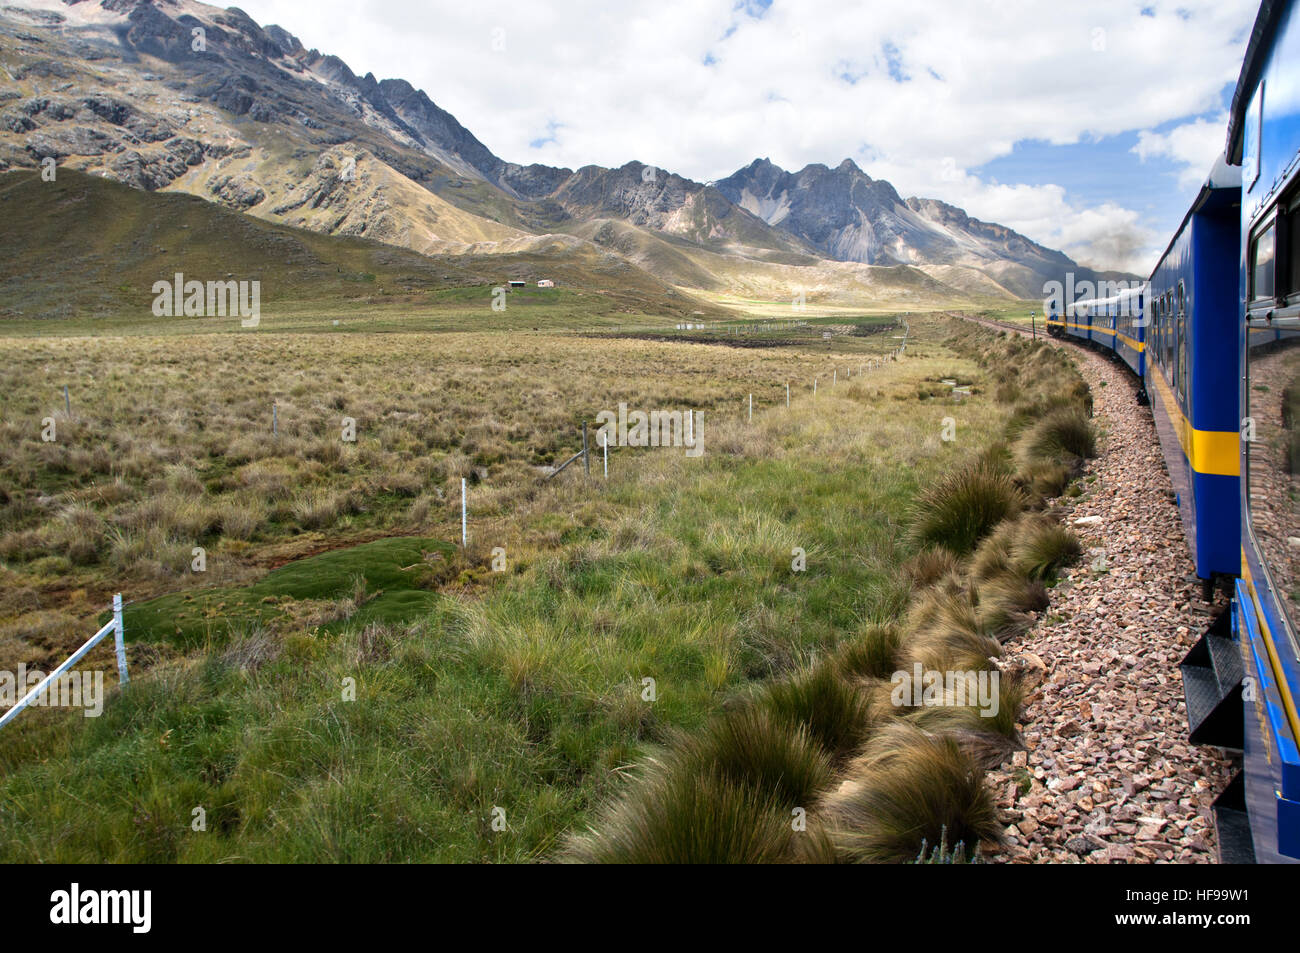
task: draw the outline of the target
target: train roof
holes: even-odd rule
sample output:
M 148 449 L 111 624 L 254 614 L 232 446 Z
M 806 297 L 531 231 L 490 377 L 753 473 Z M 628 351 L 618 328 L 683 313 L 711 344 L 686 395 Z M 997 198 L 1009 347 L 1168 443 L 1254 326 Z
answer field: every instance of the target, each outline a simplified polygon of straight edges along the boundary
M 1251 34 L 1230 109 L 1225 152 L 1227 161 L 1238 166 L 1242 163 L 1244 139 L 1242 134 L 1245 116 L 1279 26 L 1290 4 L 1290 0 L 1262 0 Z
M 1145 282 L 1136 288 L 1127 288 L 1114 295 L 1104 298 L 1098 298 L 1082 300 L 1071 303 L 1067 307 L 1095 307 L 1120 302 L 1135 296 L 1145 295 L 1150 285 Z

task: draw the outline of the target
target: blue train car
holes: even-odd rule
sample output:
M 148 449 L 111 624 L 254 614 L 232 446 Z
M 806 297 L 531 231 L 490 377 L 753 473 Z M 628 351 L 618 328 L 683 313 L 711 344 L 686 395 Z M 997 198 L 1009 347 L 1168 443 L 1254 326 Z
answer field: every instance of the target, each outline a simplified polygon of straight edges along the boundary
M 1086 299 L 1075 303 L 1073 309 L 1081 324 L 1080 335 L 1086 341 L 1109 348 L 1111 338 L 1105 299 Z
M 1222 859 L 1294 862 L 1300 855 L 1300 725 L 1295 701 L 1300 689 L 1300 467 L 1300 271 L 1300 15 L 1294 2 L 1266 2 L 1260 7 L 1230 110 L 1227 159 L 1242 168 L 1241 199 L 1237 220 L 1235 350 L 1219 359 L 1235 376 L 1241 438 L 1238 442 L 1240 481 L 1238 512 L 1241 568 L 1228 621 L 1211 630 L 1184 663 L 1184 676 L 1199 666 L 1200 689 L 1187 684 L 1189 720 L 1199 691 L 1221 696 L 1193 739 L 1242 749 L 1242 770 L 1215 804 Z
M 1237 349 L 1237 271 L 1226 265 L 1239 259 L 1240 171 L 1219 160 L 1149 278 L 1145 334 L 1145 379 L 1159 439 L 1198 576 L 1209 584 L 1217 577 L 1237 577 L 1240 565 L 1239 476 L 1239 425 L 1234 361 L 1223 359 Z
M 1146 403 L 1147 395 L 1145 387 L 1147 359 L 1145 337 L 1149 320 L 1146 309 L 1149 285 L 1121 292 L 1116 303 L 1116 321 L 1114 329 L 1113 347 L 1120 360 L 1134 372 L 1142 383 L 1139 394 L 1139 400 Z
M 1111 351 L 1143 381 L 1145 377 L 1145 304 L 1147 292 L 1146 284 L 1132 288 L 1122 287 L 1123 283 L 1099 282 L 1099 288 L 1113 293 L 1108 296 L 1078 301 L 1066 311 L 1075 316 L 1074 324 L 1079 325 L 1078 335 L 1105 350 Z M 1139 400 L 1145 400 L 1145 386 L 1139 392 Z M 1069 319 L 1063 325 L 1069 328 Z
M 1084 341 L 1091 341 L 1092 337 L 1091 332 L 1092 318 L 1091 309 L 1091 300 L 1081 302 L 1067 302 L 1064 308 L 1064 320 L 1063 324 L 1065 335 Z

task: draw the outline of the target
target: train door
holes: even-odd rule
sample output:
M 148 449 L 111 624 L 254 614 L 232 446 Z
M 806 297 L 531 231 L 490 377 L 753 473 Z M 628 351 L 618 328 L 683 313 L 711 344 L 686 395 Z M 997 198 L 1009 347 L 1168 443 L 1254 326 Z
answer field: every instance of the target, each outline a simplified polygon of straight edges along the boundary
M 1188 346 L 1186 328 L 1186 302 L 1183 282 L 1180 279 L 1177 289 L 1176 311 L 1177 317 L 1177 388 L 1180 406 L 1190 417 L 1189 398 L 1189 378 Z
M 1167 378 L 1174 382 L 1176 376 L 1175 357 L 1177 334 L 1176 316 L 1173 312 L 1171 305 L 1171 293 L 1167 291 L 1163 297 L 1163 307 L 1167 329 L 1165 344 L 1164 365 Z
M 1164 298 L 1163 294 L 1154 298 L 1153 305 L 1159 325 L 1159 331 L 1155 346 L 1155 359 L 1159 368 L 1163 371 L 1167 368 L 1165 353 L 1167 334 L 1167 316 L 1164 305 Z

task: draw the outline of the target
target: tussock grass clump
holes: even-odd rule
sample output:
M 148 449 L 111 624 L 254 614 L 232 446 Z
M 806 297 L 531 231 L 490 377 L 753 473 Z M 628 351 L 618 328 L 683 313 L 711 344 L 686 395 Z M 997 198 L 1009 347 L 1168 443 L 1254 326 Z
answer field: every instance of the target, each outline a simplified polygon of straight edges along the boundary
M 851 768 L 855 783 L 828 805 L 831 815 L 831 838 L 847 861 L 871 863 L 905 863 L 916 858 L 924 843 L 938 843 L 944 837 L 970 845 L 1001 842 L 1001 827 L 995 806 L 983 782 L 983 773 L 953 737 L 929 735 L 914 725 L 898 722 L 882 730 Z
M 264 524 L 267 516 L 262 505 L 252 500 L 230 500 L 219 509 L 221 530 L 224 536 L 237 540 L 247 540 L 253 537 Z
M 932 735 L 940 735 L 953 739 L 968 758 L 982 770 L 992 770 L 1011 759 L 1015 752 L 1026 747 L 1015 723 L 1019 715 L 1019 702 L 1010 697 L 1007 703 L 1015 706 L 1004 710 L 1000 707 L 996 715 L 986 717 L 976 707 L 956 705 L 924 707 L 915 710 L 906 716 L 905 721 Z
M 1051 579 L 1059 568 L 1078 556 L 1082 551 L 1076 536 L 1050 516 L 1042 514 L 1025 514 L 1015 520 L 1008 520 L 998 526 L 981 542 L 970 563 L 971 578 L 975 580 L 986 580 L 1010 573 L 1036 580 Z
M 393 627 L 382 622 L 372 622 L 358 630 L 355 636 L 355 658 L 358 665 L 362 665 L 386 661 L 391 657 L 396 636 Z M 362 579 L 352 600 L 354 605 L 362 604 L 365 600 L 365 583 Z
M 1008 404 L 1012 404 L 1016 402 L 1021 395 L 1021 390 L 1018 384 L 1013 380 L 1008 380 L 999 384 L 996 389 L 994 394 L 995 398 L 999 403 Z
M 235 635 L 220 649 L 213 648 L 217 658 L 224 664 L 242 672 L 255 672 L 264 665 L 276 659 L 282 650 L 282 641 L 261 627 L 256 627 L 251 630 Z
M 905 563 L 902 570 L 910 585 L 915 589 L 925 588 L 932 585 L 948 574 L 956 571 L 960 565 L 956 555 L 942 546 L 936 546 L 922 551 Z
M 906 670 L 918 662 L 927 670 L 944 671 L 989 669 L 993 666 L 990 659 L 1001 655 L 1000 643 L 988 633 L 985 621 L 980 614 L 977 596 L 968 591 L 936 588 L 922 594 L 909 614 L 910 637 L 905 641 L 901 668 Z
M 978 613 L 978 598 L 958 575 L 950 575 L 937 584 L 919 594 L 914 600 L 908 614 L 908 625 L 914 637 L 933 629 L 951 628 L 980 633 Z
M 790 860 L 793 837 L 802 836 L 792 830 L 788 814 L 771 794 L 749 785 L 736 785 L 719 770 L 702 774 L 658 769 L 642 781 L 628 798 L 613 807 L 588 834 L 571 840 L 559 859 L 579 863 L 693 864 L 770 863 Z
M 1017 725 L 1024 692 L 1017 681 L 1001 678 L 998 682 L 997 711 L 986 711 L 974 705 L 962 704 L 956 699 L 946 699 L 944 704 L 911 709 L 906 716 L 906 722 L 932 735 L 941 734 L 954 739 L 971 761 L 983 769 L 992 769 L 1005 762 L 1017 751 L 1025 747 Z
M 980 543 L 969 562 L 969 579 L 975 582 L 1001 574 L 1014 571 L 1010 551 L 1019 530 L 1020 519 L 1003 521 L 988 534 Z
M 671 763 L 671 770 L 702 774 L 715 770 L 734 785 L 749 785 L 770 794 L 781 804 L 791 807 L 808 805 L 830 782 L 832 775 L 830 759 L 802 726 L 794 727 L 774 717 L 770 711 L 747 704 L 741 709 L 724 713 L 709 724 L 703 732 L 683 739 L 678 753 Z
M 1071 531 L 1055 522 L 1037 521 L 1026 526 L 1014 543 L 1012 549 L 1012 559 L 1017 571 L 1034 579 L 1043 580 L 1052 580 L 1060 568 L 1082 555 L 1082 547 L 1078 539 Z
M 895 625 L 871 625 L 857 638 L 841 646 L 836 653 L 834 663 L 843 676 L 850 678 L 888 679 L 898 668 L 898 661 L 904 638 L 902 630 Z
M 912 531 L 914 537 L 920 544 L 945 546 L 959 556 L 972 551 L 982 537 L 1001 521 L 1017 514 L 1023 506 L 1022 494 L 1009 474 L 984 461 L 974 461 L 958 468 L 920 495 L 913 506 Z
M 1050 460 L 1037 460 L 1028 464 L 1019 475 L 1019 482 L 1031 496 L 1040 501 L 1060 496 L 1070 482 L 1074 475 L 1071 468 L 1059 462 Z
M 821 664 L 766 686 L 759 696 L 759 704 L 773 716 L 774 720 L 796 729 L 802 727 L 835 761 L 850 754 L 862 743 L 870 730 L 870 709 L 868 696 L 858 685 L 841 677 L 833 664 Z
M 1090 458 L 1096 455 L 1096 439 L 1093 425 L 1081 410 L 1070 408 L 1061 408 L 1050 413 L 1027 429 L 1021 438 L 1018 449 L 1021 460 L 1026 465 L 1038 460 L 1068 461 L 1072 459 Z
M 332 526 L 343 516 L 354 511 L 354 502 L 350 493 L 316 489 L 311 489 L 299 495 L 292 504 L 292 513 L 295 520 L 306 529 L 317 529 Z
M 670 753 L 649 765 L 648 772 L 620 801 L 611 806 L 588 834 L 571 841 L 561 859 L 580 862 L 674 863 L 753 863 L 826 858 L 830 845 L 823 837 L 797 851 L 793 850 L 791 812 L 797 806 L 807 810 L 832 782 L 832 759 L 803 725 L 752 703 L 714 718 L 701 733 L 677 736 Z
M 10 531 L 0 538 L 0 560 L 19 562 L 26 562 L 35 560 L 46 554 L 48 550 L 42 534 L 36 530 Z
M 1014 573 L 1003 573 L 981 582 L 978 592 L 979 600 L 978 615 L 983 630 L 1002 643 L 1028 630 L 1034 620 L 1028 613 L 1041 611 L 1047 607 L 1049 600 L 1046 588 L 1040 581 L 1026 578 Z

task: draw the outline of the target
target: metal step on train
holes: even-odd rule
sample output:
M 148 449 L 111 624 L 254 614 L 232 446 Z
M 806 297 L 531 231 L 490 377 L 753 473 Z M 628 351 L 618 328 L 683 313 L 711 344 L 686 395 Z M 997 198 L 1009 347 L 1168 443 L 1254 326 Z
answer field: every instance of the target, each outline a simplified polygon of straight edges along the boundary
M 1239 644 L 1232 637 L 1231 610 L 1225 608 L 1180 663 L 1189 728 L 1189 740 L 1192 744 L 1216 746 L 1236 753 L 1242 750 L 1244 739 L 1243 685 L 1244 671 Z M 1213 805 L 1220 863 L 1255 863 L 1255 858 L 1242 774 L 1239 769 Z

